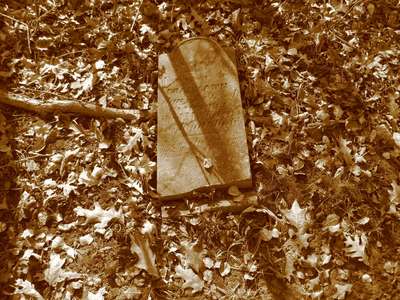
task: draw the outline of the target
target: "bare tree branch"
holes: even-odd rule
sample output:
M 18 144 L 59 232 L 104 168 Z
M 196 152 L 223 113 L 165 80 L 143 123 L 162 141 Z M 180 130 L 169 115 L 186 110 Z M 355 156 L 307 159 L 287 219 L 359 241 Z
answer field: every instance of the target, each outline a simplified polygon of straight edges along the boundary
M 0 91 L 0 103 L 23 109 L 39 113 L 74 113 L 87 116 L 109 118 L 121 118 L 131 120 L 138 120 L 147 117 L 148 113 L 144 113 L 139 110 L 125 109 L 120 109 L 103 107 L 92 104 L 81 103 L 81 102 L 74 100 L 54 100 L 44 101 L 16 94 L 6 93 L 4 91 Z

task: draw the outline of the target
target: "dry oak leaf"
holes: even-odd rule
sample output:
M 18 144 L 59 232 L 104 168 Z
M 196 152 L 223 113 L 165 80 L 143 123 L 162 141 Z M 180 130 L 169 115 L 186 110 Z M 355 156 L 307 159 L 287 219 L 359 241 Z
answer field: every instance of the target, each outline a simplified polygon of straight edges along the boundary
M 185 256 L 188 261 L 189 265 L 197 272 L 201 271 L 200 270 L 203 266 L 203 258 L 204 254 L 200 246 L 195 242 L 191 243 L 188 241 L 182 241 L 182 243 L 184 250 Z
M 345 244 L 346 246 L 345 251 L 347 255 L 354 258 L 358 258 L 359 261 L 363 261 L 366 262 L 367 258 L 366 252 L 366 248 L 368 240 L 366 235 L 363 233 L 360 235 L 356 234 L 353 236 L 346 234 L 345 239 Z
M 17 279 L 16 282 L 16 288 L 14 292 L 14 294 L 18 294 L 25 295 L 37 300 L 44 300 L 44 299 L 41 295 L 35 288 L 33 284 L 29 281 L 27 280 Z M 21 298 L 24 299 L 24 297 Z
M 134 233 L 136 234 L 131 234 L 131 242 L 132 240 L 131 250 L 132 254 L 136 253 L 138 256 L 138 261 L 136 264 L 138 268 L 145 270 L 150 274 L 158 278 L 159 276 L 158 270 L 155 263 L 156 257 L 150 247 L 149 241 L 146 236 L 139 233 Z
M 44 272 L 44 278 L 51 286 L 55 286 L 57 283 L 62 282 L 66 280 L 70 280 L 77 279 L 81 278 L 81 274 L 75 272 L 65 271 L 62 268 L 64 264 L 66 259 L 62 259 L 59 254 L 55 253 L 51 253 L 50 257 L 49 266 Z
M 332 296 L 334 298 L 332 299 L 336 299 L 340 300 L 345 299 L 346 293 L 348 293 L 350 292 L 352 288 L 352 284 L 342 283 L 338 284 L 335 284 L 336 289 L 337 289 L 336 293 Z
M 393 136 L 393 139 L 395 143 L 399 148 L 400 146 L 400 132 L 394 132 L 392 136 Z
M 299 205 L 297 201 L 298 200 L 295 200 L 292 205 L 292 207 L 288 210 L 282 210 L 282 212 L 285 217 L 289 222 L 291 224 L 296 227 L 299 231 L 304 232 L 306 228 L 305 228 L 308 223 L 306 211 L 306 209 L 302 209 Z
M 107 210 L 103 210 L 97 201 L 94 205 L 95 206 L 93 210 L 83 208 L 79 206 L 74 209 L 74 212 L 79 216 L 87 218 L 84 224 L 97 223 L 94 225 L 95 229 L 103 229 L 108 226 L 109 222 L 114 219 L 122 219 L 123 215 L 121 210 L 116 211 L 113 207 Z
M 389 213 L 391 213 L 395 214 L 397 210 L 396 211 L 396 206 L 400 204 L 400 185 L 398 185 L 396 181 L 392 181 L 391 186 L 392 186 L 392 190 L 388 190 L 389 196 L 389 202 L 390 200 L 389 207 Z
M 104 294 L 108 293 L 106 291 L 106 287 L 102 287 L 95 293 L 88 292 L 87 299 L 88 300 L 104 300 Z
M 184 289 L 188 288 L 192 288 L 192 294 L 193 294 L 202 290 L 204 286 L 204 283 L 202 279 L 196 274 L 195 274 L 191 268 L 185 268 L 180 265 L 179 265 L 175 268 L 176 274 L 179 278 L 181 278 L 186 282 L 182 285 Z

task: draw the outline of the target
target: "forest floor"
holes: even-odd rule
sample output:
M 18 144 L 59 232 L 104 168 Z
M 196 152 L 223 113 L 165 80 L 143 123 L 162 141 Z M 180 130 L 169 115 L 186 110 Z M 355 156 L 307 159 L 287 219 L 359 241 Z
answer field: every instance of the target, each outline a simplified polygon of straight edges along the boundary
M 4 105 L 0 107 L 0 299 L 367 299 L 400 299 L 400 122 L 400 2 L 387 0 L 319 0 L 299 1 L 201 0 L 197 1 L 71 0 L 2 0 L 0 4 L 0 91 L 6 92 L 46 101 L 70 99 L 116 109 L 136 109 L 148 117 L 135 120 L 94 118 L 64 113 L 34 113 Z M 181 40 L 200 35 L 210 37 L 236 50 L 254 185 L 259 200 L 240 213 L 213 211 L 182 217 L 161 218 L 163 204 L 155 195 L 158 54 L 171 51 Z M 199 195 L 212 201 L 215 193 Z

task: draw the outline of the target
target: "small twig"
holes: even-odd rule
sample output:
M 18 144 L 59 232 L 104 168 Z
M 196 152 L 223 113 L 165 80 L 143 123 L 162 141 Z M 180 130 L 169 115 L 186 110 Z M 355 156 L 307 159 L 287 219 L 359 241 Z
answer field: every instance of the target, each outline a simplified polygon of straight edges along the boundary
M 38 29 L 39 25 L 39 21 L 43 18 L 45 17 L 56 9 L 56 6 L 53 6 L 53 7 L 46 11 L 44 14 L 40 15 L 39 16 L 40 10 L 37 6 L 37 10 L 36 14 L 38 15 L 34 21 L 35 23 L 35 29 L 32 30 L 32 34 L 34 35 Z
M 356 5 L 360 4 L 361 3 L 367 1 L 365 0 L 355 0 L 340 18 L 337 18 L 335 21 L 334 19 L 330 25 L 328 25 L 328 30 L 330 30 L 335 27 L 341 22 L 349 15 Z
M 56 9 L 56 6 L 54 6 L 51 8 L 43 14 L 38 16 L 35 20 L 36 22 L 41 20 L 43 18 L 49 14 L 54 10 Z
M 30 54 L 32 53 L 30 43 L 30 29 L 28 25 L 28 24 L 13 17 L 12 17 L 0 12 L 0 15 L 11 20 L 16 22 L 19 23 L 23 24 L 26 28 L 27 33 L 27 37 L 28 49 Z
M 65 53 L 60 55 L 55 58 L 57 58 L 60 59 L 58 58 L 64 57 L 70 55 L 81 53 L 87 50 L 77 50 L 79 51 L 74 51 Z
M 64 96 L 54 92 L 49 91 L 45 91 L 32 88 L 26 87 L 20 87 L 18 88 L 25 91 L 29 91 L 37 93 L 42 93 L 50 95 L 55 96 L 58 98 L 66 100 L 67 98 Z
M 15 94 L 9 94 L 5 93 L 0 90 L 0 103 L 4 104 L 39 113 L 54 113 L 58 112 L 65 113 L 74 113 L 92 117 L 115 118 L 120 118 L 132 120 L 139 120 L 149 114 L 144 113 L 139 110 L 127 109 L 122 109 L 103 107 L 93 104 L 82 103 L 75 100 L 56 100 L 44 101 Z
M 268 125 L 272 124 L 272 120 L 270 116 L 248 116 L 247 119 L 253 121 L 257 124 L 263 124 Z
M 338 40 L 339 38 L 340 43 L 341 41 L 342 43 L 343 44 L 352 49 L 353 49 L 355 48 L 351 45 L 345 40 L 341 37 L 339 35 L 335 29 L 332 30 L 332 31 L 334 35 Z
M 0 169 L 10 166 L 12 166 L 14 164 L 19 163 L 33 159 L 37 158 L 38 157 L 48 157 L 52 155 L 50 154 L 38 154 L 33 156 L 17 159 L 18 160 L 13 160 L 6 164 L 0 166 Z
M 347 15 L 351 13 L 351 12 L 354 8 L 357 5 L 363 2 L 365 2 L 365 0 L 355 0 L 346 11 L 344 15 L 342 16 L 341 20 L 337 20 L 339 21 L 343 20 Z
M 136 14 L 133 20 L 130 30 L 132 32 L 137 19 L 140 11 L 140 9 L 143 3 L 143 0 L 141 0 Z
M 171 9 L 170 22 L 173 23 L 173 13 L 175 6 L 175 0 L 173 0 L 172 6 Z

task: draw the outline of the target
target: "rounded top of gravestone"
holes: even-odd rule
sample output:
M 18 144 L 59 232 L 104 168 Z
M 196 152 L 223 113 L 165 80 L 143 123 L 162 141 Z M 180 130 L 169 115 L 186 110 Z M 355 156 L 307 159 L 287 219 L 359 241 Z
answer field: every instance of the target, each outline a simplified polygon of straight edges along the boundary
M 187 39 L 182 41 L 168 54 L 160 55 L 159 64 L 168 68 L 170 65 L 163 63 L 167 60 L 173 61 L 175 70 L 164 69 L 159 70 L 160 78 L 159 84 L 162 86 L 167 86 L 176 80 L 175 73 L 180 66 L 188 71 L 195 70 L 197 75 L 207 77 L 212 73 L 215 75 L 219 75 L 210 71 L 218 70 L 218 73 L 230 74 L 235 78 L 237 74 L 234 52 L 230 49 L 225 49 L 219 45 L 217 41 L 209 38 L 200 36 Z

